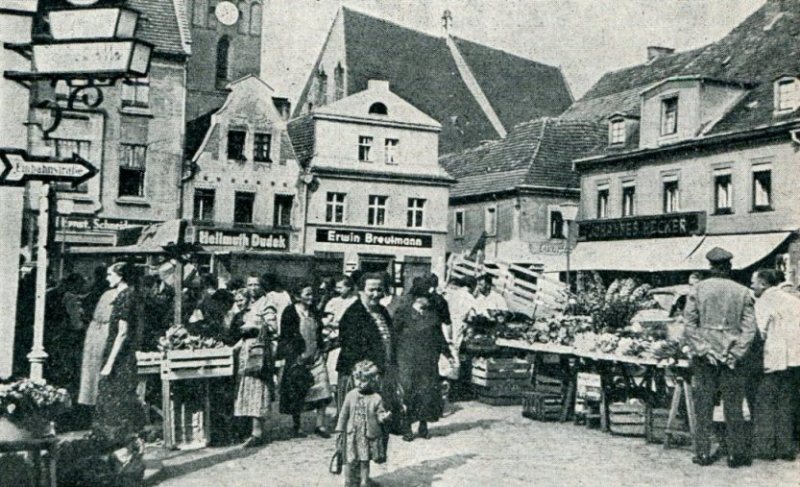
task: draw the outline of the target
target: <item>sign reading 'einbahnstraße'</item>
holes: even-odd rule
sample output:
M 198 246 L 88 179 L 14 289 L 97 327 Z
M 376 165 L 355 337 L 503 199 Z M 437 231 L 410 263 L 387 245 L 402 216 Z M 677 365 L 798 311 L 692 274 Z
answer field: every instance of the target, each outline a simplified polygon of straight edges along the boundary
M 432 248 L 432 239 L 431 235 L 412 234 L 389 232 L 367 231 L 328 229 L 321 228 L 316 230 L 316 241 L 324 243 L 333 243 L 357 245 L 393 246 L 398 247 L 421 248 Z
M 609 219 L 588 220 L 578 223 L 578 239 L 586 241 L 592 241 L 657 238 L 682 237 L 703 234 L 705 230 L 705 212 L 678 213 Z

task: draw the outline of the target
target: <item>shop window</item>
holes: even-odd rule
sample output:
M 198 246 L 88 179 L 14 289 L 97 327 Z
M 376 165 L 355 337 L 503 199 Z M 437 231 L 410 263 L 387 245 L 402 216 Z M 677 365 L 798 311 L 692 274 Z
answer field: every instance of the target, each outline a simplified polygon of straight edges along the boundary
M 193 218 L 197 221 L 205 221 L 210 222 L 214 220 L 215 189 L 195 189 L 194 196 L 194 203 Z
M 484 223 L 484 230 L 488 236 L 495 235 L 497 230 L 497 206 L 492 206 L 485 208 Z
M 608 187 L 598 188 L 597 195 L 596 207 L 597 213 L 597 218 L 608 218 L 609 214 L 609 203 L 610 193 Z
M 345 205 L 346 193 L 330 192 L 326 193 L 326 210 L 325 221 L 329 223 L 344 223 Z
M 672 213 L 680 211 L 680 198 L 679 183 L 677 180 L 663 181 L 663 213 Z
M 224 36 L 217 42 L 216 63 L 216 80 L 218 85 L 223 84 L 228 81 L 230 76 L 229 71 L 230 47 L 230 40 L 228 36 Z
M 609 145 L 615 145 L 624 144 L 626 135 L 625 130 L 625 119 L 615 119 L 609 122 Z
M 241 224 L 253 224 L 253 216 L 255 197 L 255 193 L 249 192 L 236 192 L 234 202 L 234 223 Z
M 271 134 L 265 133 L 254 133 L 254 152 L 253 157 L 255 162 L 259 162 L 268 163 L 272 162 L 270 157 L 271 149 Z
M 144 197 L 146 164 L 146 145 L 122 144 L 120 148 L 119 173 L 119 183 L 118 196 L 123 197 Z
M 359 136 L 358 159 L 361 162 L 371 162 L 371 150 L 373 142 L 373 137 L 369 136 Z
M 565 224 L 561 211 L 551 210 L 550 213 L 550 239 L 561 239 L 565 238 L 564 226 Z
M 753 211 L 768 211 L 772 209 L 772 195 L 771 174 L 771 170 L 758 170 L 753 172 L 753 193 L 752 197 L 753 201 Z
M 142 78 L 128 79 L 122 82 L 122 106 L 149 107 L 150 83 L 148 76 Z
M 388 198 L 387 196 L 370 195 L 368 201 L 368 216 L 367 221 L 368 225 L 382 226 L 386 224 L 386 206 Z
M 291 227 L 291 217 L 293 202 L 293 195 L 283 195 L 279 194 L 274 197 L 273 218 L 273 226 L 278 227 Z
M 260 2 L 255 2 L 251 5 L 250 12 L 250 34 L 256 36 L 260 36 L 262 31 L 262 6 Z
M 456 210 L 455 214 L 454 229 L 454 236 L 457 238 L 462 238 L 465 233 L 465 214 L 464 210 Z
M 715 210 L 715 214 L 728 214 L 732 213 L 732 178 L 730 174 L 719 174 L 714 177 Z
M 246 137 L 246 132 L 243 130 L 229 130 L 227 137 L 227 156 L 229 160 L 243 161 L 245 158 L 244 150 Z
M 636 206 L 635 202 L 636 194 L 636 189 L 634 185 L 625 185 L 622 190 L 622 217 L 634 216 L 636 213 Z
M 666 98 L 661 101 L 661 135 L 663 136 L 672 135 L 677 133 L 678 109 L 678 96 Z
M 77 154 L 84 159 L 91 162 L 90 158 L 91 142 L 84 140 L 66 139 L 52 138 L 55 149 L 55 157 L 59 159 L 65 159 L 72 158 L 73 154 Z M 88 183 L 85 182 L 76 187 L 72 187 L 72 183 L 66 182 L 56 182 L 54 185 L 55 190 L 59 192 L 65 192 L 88 193 Z
M 415 198 L 408 198 L 407 219 L 407 227 L 412 228 L 419 228 L 423 227 L 424 221 L 424 208 L 426 201 L 425 199 Z
M 385 141 L 385 164 L 397 164 L 398 160 L 398 153 L 399 139 L 391 139 L 387 138 Z

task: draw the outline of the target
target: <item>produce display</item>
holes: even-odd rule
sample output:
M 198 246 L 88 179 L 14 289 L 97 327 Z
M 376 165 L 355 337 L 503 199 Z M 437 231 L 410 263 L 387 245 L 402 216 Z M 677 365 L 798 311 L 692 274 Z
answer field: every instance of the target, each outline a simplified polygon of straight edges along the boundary
M 221 348 L 226 345 L 217 339 L 190 334 L 186 328 L 179 324 L 171 326 L 166 332 L 165 335 L 159 339 L 158 349 L 162 352 L 173 350 L 184 350 L 207 349 Z

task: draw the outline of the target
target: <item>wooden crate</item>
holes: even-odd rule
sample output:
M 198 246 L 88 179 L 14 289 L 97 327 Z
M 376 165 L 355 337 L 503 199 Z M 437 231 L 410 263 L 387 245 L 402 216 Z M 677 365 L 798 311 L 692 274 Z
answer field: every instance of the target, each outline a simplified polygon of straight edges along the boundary
M 162 352 L 136 352 L 137 364 L 137 369 L 138 375 L 151 375 L 160 373 L 162 358 Z
M 609 428 L 612 434 L 628 436 L 634 436 L 641 437 L 645 436 L 645 424 L 646 408 L 643 404 L 613 403 L 609 407 Z
M 564 380 L 558 377 L 542 375 L 543 374 L 536 374 L 534 381 L 534 391 L 544 394 L 557 395 L 563 395 L 564 389 Z
M 477 395 L 477 401 L 487 405 L 500 406 L 505 406 L 520 405 L 522 402 L 522 397 L 518 396 L 500 397 L 487 396 Z
M 233 350 L 229 347 L 222 348 L 189 350 L 172 350 L 167 352 L 165 359 L 162 363 L 161 372 L 162 380 L 180 380 L 201 379 L 217 377 L 227 377 L 233 375 Z
M 648 406 L 646 410 L 645 439 L 649 443 L 663 443 L 665 438 L 665 432 L 669 414 L 669 408 L 653 408 Z M 688 427 L 685 418 L 681 417 L 677 417 L 675 427 L 681 429 L 688 431 Z
M 528 392 L 523 395 L 522 400 L 522 415 L 530 419 L 541 421 L 555 421 L 560 419 L 563 405 L 563 399 L 562 395 L 545 394 L 538 392 Z

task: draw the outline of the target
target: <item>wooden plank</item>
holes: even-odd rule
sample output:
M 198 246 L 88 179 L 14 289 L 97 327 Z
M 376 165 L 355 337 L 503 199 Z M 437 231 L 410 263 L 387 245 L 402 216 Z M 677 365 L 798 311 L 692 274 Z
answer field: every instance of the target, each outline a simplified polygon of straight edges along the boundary
M 171 381 L 178 380 L 184 380 L 203 379 L 217 377 L 229 377 L 233 375 L 233 367 L 223 367 L 225 368 L 202 369 L 181 369 L 169 371 L 166 376 L 162 375 L 162 379 L 166 378 Z

